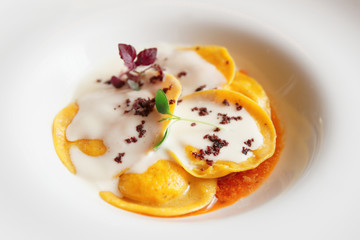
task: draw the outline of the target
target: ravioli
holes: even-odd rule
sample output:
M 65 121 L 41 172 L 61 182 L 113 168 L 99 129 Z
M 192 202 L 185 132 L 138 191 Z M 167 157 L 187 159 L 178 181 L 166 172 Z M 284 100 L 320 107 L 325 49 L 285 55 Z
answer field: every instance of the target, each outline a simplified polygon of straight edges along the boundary
M 248 97 L 254 101 L 261 107 L 270 115 L 271 114 L 270 103 L 269 99 L 266 93 L 262 87 L 257 81 L 245 74 L 240 71 L 237 71 L 233 80 L 225 89 L 227 89 L 235 91 L 243 94 Z
M 227 49 L 223 47 L 219 46 L 209 45 L 211 46 L 196 46 L 188 48 L 184 48 L 184 50 L 190 50 L 194 51 L 198 54 L 204 59 L 208 62 L 213 65 L 224 75 L 226 79 L 228 84 L 229 84 L 233 81 L 235 73 L 235 63 Z
M 76 168 L 71 160 L 70 151 L 71 147 L 77 147 L 85 154 L 94 157 L 103 155 L 108 152 L 108 150 L 102 139 L 89 139 L 69 140 L 66 135 L 69 126 L 73 121 L 79 110 L 79 107 L 77 103 L 72 103 L 57 114 L 53 123 L 53 138 L 55 149 L 60 159 L 71 173 L 76 174 Z M 167 75 L 164 81 L 154 86 L 155 91 L 159 88 L 169 88 L 171 85 L 171 89 L 167 91 L 168 98 L 176 101 L 181 91 L 181 86 L 177 80 L 171 75 Z M 152 149 L 152 146 L 161 139 L 163 133 L 170 121 L 157 122 L 155 119 L 152 124 L 158 125 L 158 129 L 153 129 L 154 132 L 151 137 L 153 138 L 147 148 L 148 150 Z M 170 111 L 174 111 L 175 104 L 170 104 Z M 118 172 L 113 174 L 115 176 L 124 169 L 120 169 Z M 126 140 L 127 136 L 121 137 Z M 160 119 L 160 115 L 158 114 L 157 118 Z M 110 111 L 115 111 L 115 109 L 110 109 Z M 119 106 L 116 103 L 114 107 Z M 142 119 L 140 115 L 138 118 Z M 96 98 L 94 102 L 98 100 Z M 118 138 L 121 138 L 120 134 Z
M 224 129 L 222 130 L 198 124 L 193 127 L 189 124 L 175 125 L 172 130 L 174 134 L 169 136 L 172 145 L 179 146 L 168 150 L 178 163 L 194 176 L 202 178 L 218 178 L 233 172 L 243 171 L 257 167 L 262 162 L 274 154 L 276 143 L 276 134 L 274 126 L 268 115 L 262 108 L 249 98 L 241 94 L 226 90 L 206 90 L 186 96 L 177 109 L 181 108 L 182 114 L 190 114 L 184 116 L 200 120 L 204 119 L 209 122 L 214 123 L 219 123 Z M 224 156 L 234 160 L 224 159 L 212 160 L 225 150 L 232 148 Z M 192 133 L 190 138 L 186 138 L 179 133 Z M 257 138 L 262 138 L 261 143 L 254 148 Z M 226 109 L 240 109 L 233 111 L 234 115 L 226 115 L 230 111 Z M 191 141 L 194 144 L 198 144 L 203 149 L 187 143 Z M 252 127 L 253 131 L 248 135 L 244 134 Z M 201 114 L 199 109 L 203 108 L 206 113 Z M 206 143 L 201 145 L 201 141 L 207 142 Z M 251 125 L 251 117 L 254 121 Z M 186 106 L 182 107 L 186 102 Z
M 233 80 L 235 72 L 235 65 L 233 60 L 226 48 L 218 46 L 193 46 L 195 47 L 181 48 L 166 48 L 163 50 L 159 49 L 159 55 L 158 64 L 162 66 L 164 70 L 178 78 L 182 86 L 182 96 L 185 96 L 194 92 L 204 90 L 218 88 L 222 88 L 228 84 Z
M 159 160 L 144 173 L 140 174 L 126 173 L 120 176 L 119 185 L 119 189 L 123 197 L 120 197 L 111 192 L 100 192 L 100 196 L 107 202 L 117 207 L 130 211 L 144 214 L 160 216 L 176 216 L 186 214 L 200 209 L 208 205 L 214 198 L 216 190 L 216 179 L 199 179 L 192 176 L 176 163 L 172 161 L 164 160 Z
M 118 75 L 105 82 L 99 80 L 95 90 L 82 95 L 58 113 L 53 122 L 53 139 L 56 152 L 61 161 L 70 172 L 94 184 L 97 188 L 102 199 L 113 206 L 129 211 L 146 215 L 164 217 L 185 216 L 200 211 L 209 211 L 217 200 L 216 194 L 224 191 L 223 177 L 233 173 L 254 169 L 273 155 L 276 147 L 276 130 L 270 116 L 270 102 L 262 86 L 250 77 L 236 70 L 235 62 L 225 47 L 217 46 L 204 46 L 160 48 L 145 49 L 139 53 L 130 45 L 119 44 L 119 52 L 125 66 Z M 169 109 L 168 114 L 161 114 L 155 106 L 155 95 L 160 89 L 164 92 Z M 228 186 L 234 189 L 238 186 Z

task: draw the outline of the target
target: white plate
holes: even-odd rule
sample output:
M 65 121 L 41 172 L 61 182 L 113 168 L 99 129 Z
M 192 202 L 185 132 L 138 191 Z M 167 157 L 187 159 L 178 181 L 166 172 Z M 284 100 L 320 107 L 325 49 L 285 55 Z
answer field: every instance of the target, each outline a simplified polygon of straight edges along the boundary
M 190 237 L 213 239 L 228 237 L 259 239 L 267 238 L 288 239 L 356 239 L 359 235 L 360 210 L 359 175 L 360 159 L 357 154 L 360 116 L 359 105 L 360 21 L 359 1 L 322 1 L 315 3 L 296 1 L 218 1 L 59 1 L 44 1 L 18 1 L 6 4 L 1 9 L 0 69 L 1 141 L 2 165 L 0 169 L 0 239 L 74 239 L 141 238 L 156 236 L 160 239 L 182 239 Z M 146 217 L 114 208 L 101 200 L 98 194 L 67 172 L 58 159 L 53 148 L 51 136 L 51 124 L 56 113 L 70 101 L 73 90 L 80 80 L 106 75 L 107 65 L 119 61 L 116 48 L 118 41 L 147 47 L 160 42 L 191 44 L 219 44 L 228 47 L 236 62 L 262 83 L 271 96 L 285 128 L 285 148 L 279 164 L 269 180 L 254 194 L 230 207 L 200 216 L 170 219 Z

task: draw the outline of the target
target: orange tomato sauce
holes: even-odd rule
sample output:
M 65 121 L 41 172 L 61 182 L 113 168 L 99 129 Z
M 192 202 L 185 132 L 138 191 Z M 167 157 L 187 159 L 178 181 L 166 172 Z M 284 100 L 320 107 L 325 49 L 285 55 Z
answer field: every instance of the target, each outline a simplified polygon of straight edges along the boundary
M 271 108 L 271 117 L 276 130 L 277 135 L 276 142 L 276 148 L 274 153 L 272 157 L 263 162 L 257 167 L 253 169 L 241 172 L 233 173 L 221 178 L 219 178 L 217 183 L 216 200 L 215 204 L 209 208 L 202 209 L 198 211 L 184 215 L 184 216 L 188 216 L 197 215 L 213 211 L 233 204 L 240 199 L 245 197 L 249 195 L 259 188 L 268 178 L 278 162 L 284 145 L 283 140 L 283 129 L 281 128 L 279 120 L 274 110 Z

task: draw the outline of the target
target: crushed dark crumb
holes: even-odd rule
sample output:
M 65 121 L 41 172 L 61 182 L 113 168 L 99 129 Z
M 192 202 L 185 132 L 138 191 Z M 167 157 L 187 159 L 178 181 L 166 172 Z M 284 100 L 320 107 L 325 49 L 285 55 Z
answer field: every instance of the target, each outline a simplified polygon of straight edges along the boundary
M 139 134 L 138 137 L 141 138 L 145 135 L 146 131 L 144 128 L 145 121 L 142 121 L 141 124 L 140 124 L 136 126 L 136 130 Z
M 225 63 L 227 66 L 229 63 L 228 59 Z
M 198 46 L 194 49 L 198 51 L 199 49 L 200 51 L 200 46 L 199 48 Z
M 97 79 L 96 81 L 97 83 L 101 83 L 103 81 L 101 79 Z
M 214 161 L 212 160 L 208 160 L 207 158 L 206 163 L 210 166 L 212 166 Z
M 238 111 L 242 110 L 243 107 L 240 105 L 238 104 L 240 103 L 235 103 L 236 107 L 237 112 Z
M 165 94 L 169 91 L 171 90 L 173 85 L 171 84 L 172 85 L 168 85 L 170 86 L 162 89 L 163 90 Z
M 220 130 L 220 128 L 216 128 L 215 127 L 214 132 L 219 132 Z
M 162 81 L 163 80 L 163 76 L 161 75 L 155 75 L 157 76 L 153 76 L 149 79 L 150 83 L 154 84 L 158 81 Z
M 131 109 L 123 111 L 125 112 L 123 113 L 128 113 L 132 111 L 134 112 L 134 115 L 139 115 L 145 117 L 146 117 L 153 111 L 155 104 L 155 98 L 150 99 L 149 97 L 148 99 L 142 98 L 137 98 L 133 103 L 131 107 Z M 126 101 L 126 105 L 129 106 L 130 106 L 130 101 L 128 98 Z
M 179 105 L 179 103 L 180 103 L 184 100 L 180 99 L 177 101 L 177 105 Z
M 209 113 L 206 107 L 202 107 L 198 108 L 199 107 L 195 107 L 190 110 L 192 111 L 198 111 L 199 116 L 204 116 L 209 114 Z M 210 112 L 212 112 L 211 110 Z
M 150 83 L 154 84 L 158 81 L 162 82 L 164 78 L 164 75 L 163 70 L 157 63 L 156 65 L 155 63 L 154 68 L 157 70 L 158 74 L 154 76 L 153 76 L 149 79 Z
M 251 150 L 248 148 L 243 147 L 242 149 L 242 153 L 245 155 L 247 155 L 247 153 Z
M 136 143 L 137 141 L 136 137 L 130 137 L 132 138 L 128 138 L 124 140 L 125 142 L 130 144 L 131 143 Z
M 221 139 L 216 135 L 215 134 L 211 135 L 207 134 L 202 138 L 210 140 L 213 143 L 212 146 L 207 146 L 206 149 L 200 149 L 199 152 L 192 152 L 193 157 L 202 160 L 206 160 L 206 163 L 211 166 L 213 164 L 213 160 L 211 160 L 204 157 L 211 155 L 215 156 L 219 155 L 221 148 L 228 146 L 229 143 L 225 140 Z
M 196 123 L 191 123 L 192 128 L 193 127 L 196 126 Z
M 231 120 L 239 121 L 237 120 L 242 120 L 242 117 L 240 116 L 234 116 L 230 117 L 226 114 L 220 113 L 218 113 L 218 118 L 217 116 L 218 120 L 220 116 L 221 118 L 220 124 L 228 124 L 232 121 Z
M 179 78 L 183 77 L 187 75 L 187 72 L 183 71 L 182 71 L 178 73 L 177 76 Z
M 175 103 L 175 100 L 174 99 L 170 99 L 169 102 L 170 105 Z
M 252 143 L 253 141 L 254 143 L 254 138 L 250 138 L 252 139 L 249 139 L 243 143 L 249 147 L 251 147 Z
M 122 163 L 122 157 L 124 157 L 125 153 L 125 152 L 121 153 L 118 153 L 118 156 L 114 158 L 114 161 L 118 163 Z
M 228 106 L 229 106 L 229 103 L 227 99 L 224 99 L 222 103 L 223 105 Z
M 196 92 L 203 90 L 206 86 L 207 85 L 203 85 L 199 86 L 199 87 L 195 89 L 195 93 Z

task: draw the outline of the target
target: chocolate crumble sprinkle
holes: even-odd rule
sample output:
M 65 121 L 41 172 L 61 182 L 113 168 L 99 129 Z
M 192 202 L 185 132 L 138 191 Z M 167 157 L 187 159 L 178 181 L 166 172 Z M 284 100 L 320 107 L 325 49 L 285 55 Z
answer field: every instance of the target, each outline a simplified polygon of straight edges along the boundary
M 124 157 L 125 153 L 125 152 L 121 153 L 118 153 L 118 156 L 114 158 L 114 161 L 118 163 L 122 163 L 122 157 Z
M 243 106 L 239 105 L 239 103 L 234 104 L 236 105 L 236 110 L 239 111 L 243 108 L 241 107 Z
M 187 72 L 183 71 L 182 71 L 178 73 L 177 76 L 179 78 L 183 77 L 187 75 Z
M 242 149 L 242 153 L 245 155 L 247 155 L 247 153 L 251 150 L 248 148 L 243 147 Z
M 229 106 L 229 103 L 227 99 L 224 99 L 222 103 L 223 105 L 228 106 Z
M 136 130 L 139 134 L 138 137 L 141 138 L 145 135 L 146 131 L 144 128 L 145 121 L 142 121 L 141 124 L 140 124 L 136 126 Z
M 223 117 L 222 118 L 220 122 L 220 124 L 229 124 L 231 120 L 236 120 L 234 121 L 242 120 L 242 117 L 240 116 L 234 116 L 230 117 L 226 114 L 218 113 L 218 117 L 217 117 L 219 120 L 219 117 Z
M 132 143 L 136 143 L 137 141 L 136 137 L 133 137 L 125 139 L 125 142 L 129 144 Z
M 209 113 L 206 107 L 202 107 L 198 108 L 199 107 L 195 107 L 190 110 L 192 111 L 198 111 L 199 116 L 204 116 L 209 114 Z M 210 112 L 212 112 L 211 110 Z
M 200 149 L 199 152 L 191 152 L 195 159 L 196 158 L 201 160 L 205 160 L 208 165 L 212 166 L 213 162 L 213 160 L 208 160 L 210 159 L 205 158 L 205 156 L 213 155 L 215 156 L 219 155 L 221 148 L 228 146 L 229 143 L 225 140 L 221 139 L 216 135 L 215 134 L 211 135 L 207 134 L 203 137 L 203 139 L 207 139 L 211 141 L 213 143 L 212 146 L 207 146 L 206 149 Z
M 134 115 L 139 115 L 145 117 L 146 117 L 153 111 L 155 104 L 155 98 L 150 99 L 149 97 L 148 99 L 142 98 L 137 98 L 133 103 L 130 110 L 125 110 L 124 113 L 128 113 L 131 111 L 135 112 L 134 113 Z M 130 106 L 130 101 L 128 98 L 126 101 L 127 106 Z
M 254 143 L 254 138 L 250 138 L 252 139 L 249 139 L 243 143 L 249 147 L 251 147 L 252 143 L 253 141 Z
M 196 92 L 203 90 L 206 86 L 207 85 L 203 85 L 199 86 L 199 87 L 195 89 L 195 93 Z

